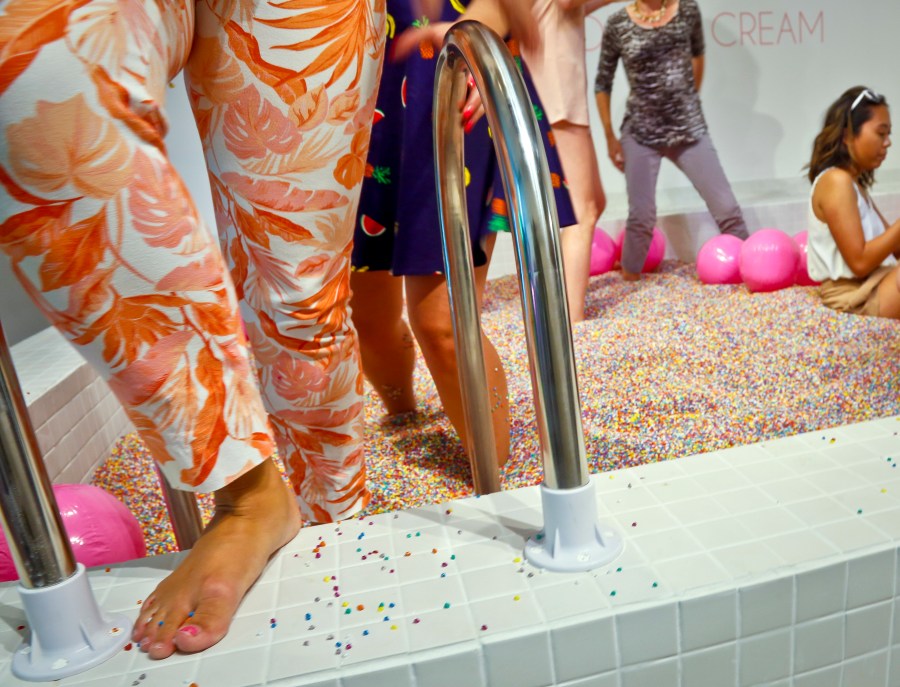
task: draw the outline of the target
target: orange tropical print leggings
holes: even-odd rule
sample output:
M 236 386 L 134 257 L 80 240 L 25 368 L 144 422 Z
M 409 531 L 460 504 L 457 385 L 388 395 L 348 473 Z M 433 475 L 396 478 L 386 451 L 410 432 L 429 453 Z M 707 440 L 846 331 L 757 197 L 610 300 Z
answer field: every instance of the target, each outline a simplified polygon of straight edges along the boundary
M 385 0 L 51 0 L 0 0 L 0 244 L 10 267 L 48 318 L 98 369 L 122 403 L 171 484 L 186 490 L 214 492 L 273 455 L 277 444 L 305 519 L 324 523 L 353 515 L 368 502 L 362 448 L 362 382 L 356 338 L 348 313 L 350 246 L 367 151 L 384 44 Z M 183 68 L 206 158 L 218 228 L 218 246 L 167 158 L 165 96 L 169 81 Z

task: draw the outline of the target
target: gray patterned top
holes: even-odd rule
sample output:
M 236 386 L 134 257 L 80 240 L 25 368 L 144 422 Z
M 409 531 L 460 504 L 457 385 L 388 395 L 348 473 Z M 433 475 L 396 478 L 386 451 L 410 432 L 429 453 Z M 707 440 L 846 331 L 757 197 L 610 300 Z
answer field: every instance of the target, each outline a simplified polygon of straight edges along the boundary
M 624 8 L 610 15 L 603 34 L 601 55 L 595 83 L 595 92 L 611 92 L 614 77 L 618 61 L 621 57 L 630 86 L 622 129 L 643 145 L 657 148 L 693 143 L 706 133 L 707 128 L 694 82 L 692 59 L 704 53 L 704 41 L 700 10 L 694 0 L 681 0 L 676 15 L 666 24 L 658 28 L 644 28 L 635 23 Z

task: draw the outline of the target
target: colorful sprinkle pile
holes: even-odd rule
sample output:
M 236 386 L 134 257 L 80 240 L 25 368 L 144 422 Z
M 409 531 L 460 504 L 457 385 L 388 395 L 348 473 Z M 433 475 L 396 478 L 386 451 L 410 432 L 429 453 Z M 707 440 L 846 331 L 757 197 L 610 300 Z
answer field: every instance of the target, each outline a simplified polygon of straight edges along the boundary
M 887 416 L 900 414 L 896 380 L 900 375 L 899 322 L 845 315 L 820 306 L 813 288 L 792 288 L 766 294 L 751 294 L 742 286 L 702 286 L 695 277 L 692 265 L 666 260 L 659 272 L 627 284 L 614 272 L 591 279 L 585 322 L 575 326 L 573 334 L 589 465 L 597 473 Z M 369 387 L 366 400 L 366 461 L 373 497 L 368 513 L 390 511 L 472 495 L 472 484 L 463 448 L 442 411 L 435 387 L 420 357 L 414 379 L 420 412 L 385 420 L 383 406 Z M 502 477 L 505 490 L 540 483 L 542 473 L 518 288 L 514 277 L 489 282 L 483 324 L 503 361 L 508 379 L 511 413 L 511 457 Z M 123 436 L 107 461 L 95 474 L 94 483 L 116 494 L 131 508 L 143 526 L 150 555 L 174 550 L 174 542 L 149 455 L 136 435 Z M 201 497 L 201 506 L 209 518 L 211 498 Z

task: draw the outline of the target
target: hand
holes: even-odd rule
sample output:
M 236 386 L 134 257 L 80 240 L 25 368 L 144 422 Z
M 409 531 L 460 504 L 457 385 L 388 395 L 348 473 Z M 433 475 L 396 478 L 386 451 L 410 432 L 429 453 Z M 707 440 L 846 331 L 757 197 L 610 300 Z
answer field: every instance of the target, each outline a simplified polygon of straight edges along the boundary
M 607 145 L 609 157 L 613 164 L 619 171 L 624 172 L 625 161 L 622 147 L 619 139 L 614 137 L 607 138 Z
M 484 114 L 483 103 L 478 90 L 475 85 L 473 77 L 469 75 L 467 84 L 468 88 L 466 100 L 461 104 L 462 116 L 462 122 L 464 126 L 465 133 L 469 133 L 477 122 Z
M 413 10 L 413 16 L 424 16 L 432 21 L 440 18 L 444 0 L 412 0 Z
M 405 59 L 416 50 L 422 41 L 430 42 L 438 49 L 442 46 L 445 36 L 453 24 L 449 22 L 435 22 L 422 27 L 412 28 L 403 31 L 394 41 L 391 59 L 399 61 Z M 484 114 L 483 104 L 471 74 L 468 78 L 468 87 L 465 99 L 458 103 L 458 108 L 462 115 L 462 122 L 467 134 Z
M 504 37 L 508 32 L 524 47 L 534 51 L 540 47 L 540 39 L 536 21 L 531 12 L 531 0 L 473 0 L 460 19 L 479 21 L 499 35 Z M 450 28 L 447 22 L 438 22 L 414 29 L 408 29 L 395 39 L 391 59 L 398 60 L 404 59 L 424 40 L 430 41 L 437 51 L 441 49 L 446 31 Z
M 402 61 L 415 51 L 422 42 L 431 43 L 437 51 L 442 48 L 445 35 L 452 25 L 452 22 L 434 22 L 420 27 L 408 28 L 394 39 L 390 59 L 394 61 Z

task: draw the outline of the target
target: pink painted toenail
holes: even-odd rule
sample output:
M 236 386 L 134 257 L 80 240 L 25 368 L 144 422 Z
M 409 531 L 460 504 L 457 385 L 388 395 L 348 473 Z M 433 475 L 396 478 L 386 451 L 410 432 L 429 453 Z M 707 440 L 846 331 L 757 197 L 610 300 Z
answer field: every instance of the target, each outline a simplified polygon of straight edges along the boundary
M 193 625 L 187 625 L 180 628 L 179 631 L 180 632 L 188 635 L 194 637 L 198 635 L 200 631 L 198 627 Z

